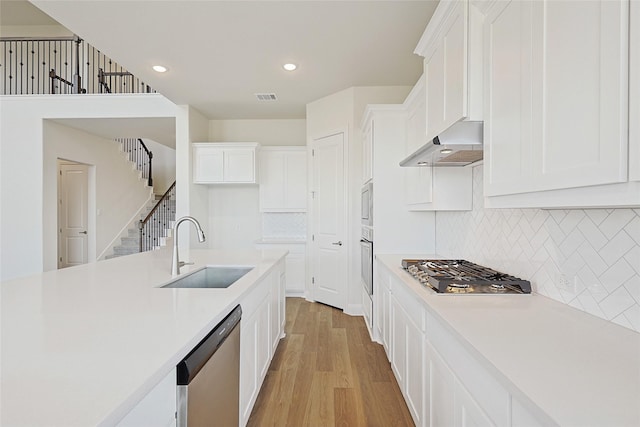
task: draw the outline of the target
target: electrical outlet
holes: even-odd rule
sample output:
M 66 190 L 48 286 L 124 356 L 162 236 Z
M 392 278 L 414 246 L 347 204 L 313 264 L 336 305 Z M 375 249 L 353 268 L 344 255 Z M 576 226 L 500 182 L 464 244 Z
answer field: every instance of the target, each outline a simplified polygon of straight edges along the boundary
M 571 282 L 567 277 L 565 274 L 560 274 L 558 280 L 558 286 L 563 289 L 567 290 L 571 290 L 573 288 Z

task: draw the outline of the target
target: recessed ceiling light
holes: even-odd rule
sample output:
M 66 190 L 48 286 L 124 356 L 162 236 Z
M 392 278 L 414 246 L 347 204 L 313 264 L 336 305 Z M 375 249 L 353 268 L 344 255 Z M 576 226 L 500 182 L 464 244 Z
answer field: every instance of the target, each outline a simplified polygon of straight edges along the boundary
M 444 149 L 440 151 L 440 153 L 445 154 L 453 153 L 451 152 L 454 150 L 450 149 Z
M 163 73 L 167 71 L 167 68 L 161 65 L 155 65 L 151 68 L 153 68 L 153 70 L 159 73 Z
M 292 63 L 288 63 L 283 65 L 283 68 L 288 71 L 293 71 L 297 69 L 297 65 Z
M 429 163 L 425 161 L 421 161 L 416 164 L 419 166 L 427 166 Z

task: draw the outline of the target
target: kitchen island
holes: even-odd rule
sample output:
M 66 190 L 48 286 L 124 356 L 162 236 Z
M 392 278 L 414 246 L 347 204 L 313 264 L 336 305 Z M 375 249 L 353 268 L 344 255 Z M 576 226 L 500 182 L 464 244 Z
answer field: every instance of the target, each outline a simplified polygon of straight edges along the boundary
M 467 295 L 439 294 L 423 286 L 401 267 L 401 255 L 377 255 L 378 303 L 377 338 L 383 343 L 417 425 L 444 425 L 579 426 L 640 426 L 640 334 L 541 295 Z
M 181 250 L 181 259 L 191 261 L 194 265 L 182 267 L 182 275 L 209 265 L 256 266 L 228 289 L 171 289 L 159 287 L 170 282 L 171 250 L 162 249 L 6 281 L 1 284 L 1 426 L 69 426 L 116 425 L 161 381 L 171 374 L 177 363 L 240 302 L 282 264 L 287 252 L 283 250 L 249 251 Z

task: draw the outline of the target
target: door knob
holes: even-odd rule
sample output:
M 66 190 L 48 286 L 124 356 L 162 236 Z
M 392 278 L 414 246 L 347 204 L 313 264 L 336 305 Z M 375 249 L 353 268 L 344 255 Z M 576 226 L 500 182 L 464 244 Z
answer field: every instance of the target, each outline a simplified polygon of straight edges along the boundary
M 342 246 L 342 241 L 337 241 L 339 242 L 333 242 L 332 245 Z
M 87 232 L 88 231 L 82 231 L 78 233 L 81 234 L 85 234 L 86 236 Z

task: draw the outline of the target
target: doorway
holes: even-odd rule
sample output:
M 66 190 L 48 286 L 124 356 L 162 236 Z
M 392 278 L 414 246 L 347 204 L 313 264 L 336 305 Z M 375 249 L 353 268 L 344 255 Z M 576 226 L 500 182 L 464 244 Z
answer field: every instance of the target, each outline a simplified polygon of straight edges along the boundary
M 88 222 L 89 174 L 89 165 L 63 160 L 58 160 L 58 264 L 58 268 L 63 268 L 71 266 L 84 264 L 88 262 L 88 235 L 89 231 Z
M 344 148 L 345 133 L 341 132 L 312 140 L 312 176 L 314 188 L 312 206 L 313 212 L 312 265 L 312 294 L 314 300 L 337 308 L 344 309 L 346 304 L 347 288 L 347 254 L 348 246 L 345 235 L 347 217 L 345 195 Z

